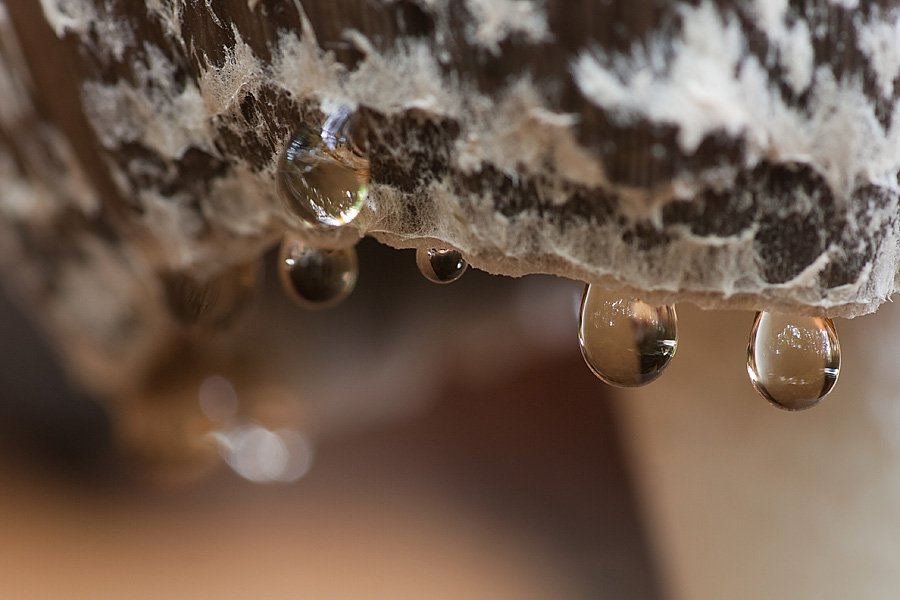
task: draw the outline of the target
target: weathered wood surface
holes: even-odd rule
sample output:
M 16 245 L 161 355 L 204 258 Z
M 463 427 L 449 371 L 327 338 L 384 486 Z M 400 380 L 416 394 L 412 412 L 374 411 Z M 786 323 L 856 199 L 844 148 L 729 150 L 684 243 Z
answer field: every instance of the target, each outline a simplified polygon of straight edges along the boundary
M 477 268 L 511 275 L 544 272 L 640 290 L 647 298 L 690 300 L 709 307 L 771 308 L 849 316 L 872 311 L 894 291 L 897 257 L 900 156 L 900 3 L 808 1 L 705 2 L 565 0 L 298 0 L 144 1 L 130 0 L 0 0 L 0 181 L 0 207 L 5 277 L 61 341 L 77 371 L 105 384 L 139 368 L 176 330 L 164 307 L 158 272 L 183 269 L 205 275 L 256 256 L 292 224 L 276 199 L 273 173 L 278 156 L 291 131 L 336 103 L 355 105 L 365 117 L 374 194 L 357 227 L 391 245 L 410 247 L 436 239 L 462 249 Z

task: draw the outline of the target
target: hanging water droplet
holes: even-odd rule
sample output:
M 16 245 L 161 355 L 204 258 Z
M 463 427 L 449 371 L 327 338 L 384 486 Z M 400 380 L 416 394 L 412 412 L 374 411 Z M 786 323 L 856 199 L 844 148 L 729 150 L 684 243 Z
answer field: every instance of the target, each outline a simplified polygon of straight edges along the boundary
M 233 325 L 251 304 L 254 297 L 260 272 L 259 264 L 255 262 L 231 267 L 209 278 L 202 278 L 185 271 L 169 271 L 161 274 L 165 299 L 172 316 L 183 325 L 214 329 L 223 329 Z
M 668 365 L 677 350 L 677 318 L 675 308 L 669 305 L 656 307 L 637 299 L 614 295 L 588 284 L 582 300 L 579 322 L 579 341 L 584 359 L 595 375 L 608 384 L 623 387 L 634 387 L 646 384 L 656 379 Z
M 319 128 L 302 127 L 289 142 L 280 161 L 277 178 L 280 194 L 288 210 L 304 222 L 311 225 L 337 227 L 348 224 L 356 218 L 364 206 L 368 196 L 369 172 L 369 162 L 354 142 L 353 129 L 361 128 L 351 109 L 342 106 L 330 114 Z
M 429 249 L 419 248 L 416 254 L 417 265 L 423 276 L 433 283 L 446 284 L 456 281 L 464 274 L 468 267 L 468 263 L 458 250 L 450 249 Z
M 813 406 L 831 391 L 839 375 L 841 359 L 839 342 L 832 319 L 820 317 L 800 317 L 760 311 L 756 316 L 750 336 L 747 368 L 752 384 L 758 393 L 777 406 L 789 410 L 801 410 Z
M 321 249 L 308 246 L 301 240 L 289 235 L 285 239 L 282 244 L 279 261 L 279 273 L 284 288 L 293 299 L 303 307 L 313 309 L 329 308 L 336 305 L 348 297 L 354 288 L 358 277 L 358 261 L 355 247 L 336 249 Z

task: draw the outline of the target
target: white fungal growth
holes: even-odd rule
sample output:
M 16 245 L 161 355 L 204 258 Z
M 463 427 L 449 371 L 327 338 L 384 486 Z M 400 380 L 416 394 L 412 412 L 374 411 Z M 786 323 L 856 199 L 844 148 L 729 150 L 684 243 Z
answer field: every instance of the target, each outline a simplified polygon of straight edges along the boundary
M 887 107 L 893 114 L 889 128 L 856 68 L 839 78 L 812 48 L 835 33 L 809 16 L 797 19 L 787 0 L 755 0 L 729 5 L 709 0 L 670 3 L 679 12 L 681 29 L 645 33 L 627 52 L 588 47 L 568 59 L 580 93 L 617 126 L 674 126 L 679 149 L 690 158 L 710 136 L 728 136 L 739 150 L 738 162 L 727 156 L 722 166 L 665 172 L 650 184 L 612 182 L 604 161 L 612 152 L 597 139 L 589 149 L 578 141 L 581 114 L 566 114 L 553 102 L 566 74 L 513 76 L 484 92 L 454 61 L 460 44 L 497 54 L 507 43 L 540 45 L 553 40 L 546 2 L 539 0 L 416 0 L 434 22 L 434 36 L 400 38 L 393 46 L 349 28 L 339 33 L 362 57 L 348 68 L 320 43 L 298 0 L 293 3 L 301 19 L 300 31 L 278 31 L 266 63 L 233 27 L 215 61 L 197 60 L 181 36 L 186 11 L 194 11 L 213 35 L 230 25 L 210 0 L 148 0 L 146 7 L 174 49 L 196 63 L 200 75 L 174 85 L 175 66 L 158 47 L 135 47 L 134 78 L 114 83 L 90 81 L 83 86 L 84 106 L 102 144 L 113 151 L 134 141 L 158 155 L 145 160 L 137 153 L 109 170 L 124 192 L 137 181 L 171 181 L 177 176 L 177 160 L 195 148 L 217 169 L 203 192 L 129 190 L 145 210 L 145 225 L 162 241 L 169 262 L 195 267 L 207 259 L 220 233 L 241 242 L 271 234 L 278 211 L 272 178 L 284 126 L 241 115 L 241 101 L 264 86 L 268 94 L 300 104 L 364 106 L 384 114 L 452 122 L 455 133 L 445 174 L 411 199 L 392 187 L 373 184 L 369 207 L 353 225 L 399 247 L 417 246 L 425 236 L 463 250 L 476 268 L 513 275 L 541 272 L 632 287 L 654 301 L 666 301 L 666 293 L 710 306 L 747 306 L 764 298 L 768 306 L 813 306 L 846 316 L 872 310 L 891 292 L 897 263 L 889 239 L 876 251 L 854 248 L 854 240 L 838 240 L 802 265 L 791 281 L 769 282 L 763 275 L 754 222 L 736 234 L 700 235 L 664 222 L 662 211 L 673 201 L 691 202 L 702 189 L 733 190 L 735 174 L 762 163 L 805 163 L 826 179 L 839 213 L 847 219 L 853 190 L 870 182 L 886 193 L 897 191 L 900 166 L 900 107 Z M 899 18 L 874 11 L 866 22 L 842 24 L 854 28 L 884 98 L 891 99 L 900 66 Z M 101 59 L 118 56 L 120 43 L 135 44 L 126 37 L 96 40 L 85 32 L 102 32 L 102 0 L 41 0 L 48 18 L 58 35 L 75 34 Z M 866 255 L 857 281 L 823 291 L 820 276 L 854 252 Z M 649 250 L 625 241 L 622 230 L 637 221 L 665 231 L 672 238 Z M 592 202 L 604 202 L 604 192 L 614 192 L 616 217 L 591 223 Z M 793 193 L 786 213 L 817 213 L 819 196 Z M 871 228 L 891 226 L 897 201 L 890 199 L 870 214 Z M 769 48 L 755 56 L 742 26 L 748 18 Z M 646 151 L 657 164 L 676 150 L 665 146 L 643 148 L 637 139 L 636 163 Z M 462 193 L 459 178 L 497 177 Z M 432 148 L 395 148 L 397 157 L 430 154 Z M 557 209 L 574 198 L 579 192 L 580 214 Z M 393 11 L 395 0 L 370 0 L 376 10 Z M 494 197 L 494 184 L 506 194 L 531 194 L 527 199 Z M 193 234 L 201 224 L 209 226 L 210 236 L 198 240 Z M 256 162 L 239 155 L 246 139 Z M 836 8 L 821 2 L 810 10 L 827 11 Z M 247 0 L 247 7 L 262 13 L 256 0 Z M 272 147 L 272 157 L 259 156 L 259 149 Z M 564 217 L 554 225 L 547 212 Z
M 787 73 L 787 80 L 797 94 L 802 94 L 813 82 L 813 49 L 811 35 L 805 22 L 797 21 L 790 30 L 785 30 L 780 39 L 782 48 L 781 61 Z
M 111 85 L 92 81 L 86 82 L 83 86 L 85 111 L 102 143 L 106 148 L 115 149 L 124 143 L 139 142 L 164 157 L 179 158 L 191 147 L 211 150 L 212 144 L 208 120 L 206 100 L 196 85 L 189 81 L 182 89 L 174 81 L 175 68 L 157 47 L 146 45 L 147 64 L 136 63 L 134 71 L 139 84 L 135 86 L 123 80 Z
M 365 59 L 350 76 L 343 87 L 343 92 L 353 104 L 362 102 L 378 110 L 389 114 L 415 108 L 437 115 L 459 117 L 465 110 L 466 103 L 460 90 L 452 88 L 441 74 L 441 68 L 429 46 L 424 42 L 410 42 L 401 48 L 393 49 L 381 54 L 368 44 Z M 362 38 L 357 34 L 350 39 L 355 39 L 358 47 L 362 46 Z
M 97 37 L 104 40 L 103 50 L 106 55 L 121 61 L 127 48 L 131 47 L 135 44 L 134 33 L 127 24 L 115 18 L 106 11 L 98 10 L 95 4 L 89 0 L 40 0 L 46 19 L 59 38 L 68 34 L 83 35 L 93 29 Z
M 785 69 L 787 82 L 797 94 L 801 94 L 812 82 L 814 60 L 811 34 L 806 23 L 801 20 L 788 27 L 786 19 L 787 0 L 756 0 L 751 5 L 751 11 L 756 19 L 758 25 L 766 34 L 770 42 L 776 46 L 779 64 Z
M 296 34 L 286 32 L 280 36 L 278 45 L 274 52 L 271 67 L 271 82 L 292 94 L 295 98 L 311 98 L 318 96 L 341 96 L 340 86 L 335 75 L 338 66 L 331 55 L 322 53 L 314 39 L 304 35 L 301 40 Z
M 87 32 L 91 23 L 96 21 L 98 16 L 93 3 L 88 0 L 40 0 L 41 5 L 46 19 L 58 37 L 62 37 L 70 32 L 79 34 Z
M 461 121 L 465 124 L 462 134 L 456 144 L 455 163 L 462 171 L 472 173 L 480 171 L 483 164 L 490 164 L 512 177 L 521 172 L 537 173 L 550 164 L 556 172 L 565 173 L 567 180 L 590 186 L 601 185 L 607 181 L 601 163 L 577 142 L 573 133 L 578 118 L 573 115 L 556 113 L 548 109 L 530 80 L 521 79 L 511 84 L 509 90 L 496 102 L 475 93 L 468 98 L 467 118 Z
M 180 30 L 185 0 L 146 0 L 145 3 L 147 13 L 153 15 L 162 26 L 163 30 L 168 34 L 172 40 L 181 40 L 181 36 L 177 35 Z
M 665 53 L 671 42 L 667 40 L 651 40 L 645 49 L 637 47 L 628 55 L 609 55 L 600 51 L 583 53 L 573 67 L 575 78 L 583 94 L 592 102 L 626 121 L 638 118 L 679 126 L 679 142 L 684 152 L 693 153 L 707 135 L 720 129 L 733 136 L 742 134 L 750 122 L 749 108 L 746 101 L 747 86 L 765 85 L 759 74 L 760 66 L 751 59 L 746 60 L 744 40 L 736 20 L 732 18 L 725 20 L 707 3 L 694 10 L 685 8 L 683 37 L 675 41 L 674 62 L 669 66 Z M 740 78 L 733 76 L 740 67 Z
M 886 98 L 891 98 L 894 94 L 894 85 L 900 74 L 900 8 L 894 11 L 892 20 L 887 19 L 883 20 L 877 19 L 870 22 L 861 22 L 857 24 L 860 48 L 869 58 L 878 80 L 881 94 Z
M 211 116 L 223 114 L 237 105 L 244 94 L 257 86 L 263 74 L 262 65 L 249 46 L 244 42 L 236 28 L 232 29 L 236 40 L 234 47 L 226 49 L 224 64 L 220 67 L 208 63 L 202 72 L 199 81 L 200 93 L 205 103 L 207 116 Z
M 651 40 L 648 51 L 638 49 L 627 55 L 613 55 L 599 51 L 583 53 L 572 67 L 579 88 L 588 99 L 625 122 L 642 119 L 678 127 L 678 142 L 685 153 L 693 153 L 706 137 L 719 131 L 746 141 L 747 159 L 750 165 L 764 158 L 809 163 L 825 176 L 838 197 L 845 197 L 860 180 L 890 181 L 900 169 L 900 140 L 897 125 L 886 131 L 876 119 L 871 101 L 864 95 L 859 77 L 837 82 L 827 69 L 811 73 L 808 31 L 798 26 L 790 30 L 784 28 L 782 2 L 761 2 L 760 23 L 768 26 L 771 40 L 785 56 L 791 56 L 788 80 L 799 90 L 812 85 L 811 109 L 800 110 L 785 103 L 760 61 L 746 52 L 747 43 L 735 17 L 721 14 L 709 1 L 695 7 L 683 7 L 683 35 L 673 41 Z M 671 46 L 674 59 L 667 65 L 662 50 L 665 45 Z M 897 39 L 891 47 L 900 53 Z
M 499 43 L 513 34 L 520 34 L 532 42 L 548 41 L 550 37 L 546 16 L 538 2 L 531 0 L 466 0 L 466 6 L 473 16 L 472 25 L 467 32 L 467 37 L 470 43 L 480 45 L 495 53 L 499 53 Z

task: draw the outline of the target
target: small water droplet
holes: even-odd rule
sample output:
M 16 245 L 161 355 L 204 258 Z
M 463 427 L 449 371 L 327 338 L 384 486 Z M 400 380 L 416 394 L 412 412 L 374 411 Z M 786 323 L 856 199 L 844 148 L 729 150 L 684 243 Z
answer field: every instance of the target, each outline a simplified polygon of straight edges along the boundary
M 234 266 L 208 278 L 201 278 L 185 271 L 169 271 L 161 274 L 165 299 L 171 314 L 182 325 L 213 329 L 224 329 L 232 326 L 251 304 L 254 298 L 261 269 L 257 262 Z
M 824 317 L 802 317 L 765 312 L 761 312 L 756 315 L 749 341 L 747 369 L 752 383 L 757 392 L 778 407 L 788 410 L 801 410 L 812 407 L 831 391 L 839 375 L 841 360 L 839 341 L 832 320 Z
M 417 265 L 423 276 L 432 282 L 440 284 L 447 284 L 458 280 L 464 274 L 468 267 L 468 263 L 458 250 L 450 249 L 429 249 L 419 248 L 416 254 Z
M 290 140 L 280 160 L 277 178 L 280 195 L 290 213 L 309 225 L 338 227 L 348 224 L 356 218 L 364 206 L 368 196 L 369 182 L 369 162 L 353 140 L 353 128 L 361 128 L 352 110 L 346 107 L 341 107 L 331 113 L 319 128 L 302 127 Z
M 677 318 L 675 308 L 667 305 L 655 307 L 638 299 L 614 295 L 588 284 L 582 299 L 579 323 L 579 341 L 583 357 L 594 374 L 604 382 L 618 387 L 635 387 L 649 383 L 657 378 L 670 362 L 677 349 Z
M 358 277 L 358 261 L 355 247 L 336 249 L 323 249 L 311 247 L 298 238 L 288 235 L 282 243 L 279 261 L 279 273 L 284 288 L 297 303 L 306 308 L 313 309 L 320 309 L 333 307 L 348 297 L 354 288 Z

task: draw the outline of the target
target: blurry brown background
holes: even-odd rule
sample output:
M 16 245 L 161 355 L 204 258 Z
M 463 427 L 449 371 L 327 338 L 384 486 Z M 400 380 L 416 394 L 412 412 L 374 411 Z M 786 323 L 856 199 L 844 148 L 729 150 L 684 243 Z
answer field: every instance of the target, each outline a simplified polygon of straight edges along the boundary
M 135 450 L 117 428 L 125 402 L 97 403 L 68 388 L 49 350 L 15 308 L 4 302 L 0 319 L 5 360 L 0 375 L 0 426 L 3 430 L 0 573 L 3 589 L 17 598 L 301 597 L 310 598 L 655 598 L 661 596 L 603 385 L 582 365 L 575 336 L 575 310 L 581 287 L 553 278 L 504 279 L 471 272 L 451 287 L 427 284 L 416 272 L 412 253 L 391 251 L 367 242 L 361 248 L 361 281 L 353 298 L 333 312 L 309 314 L 288 304 L 271 276 L 255 311 L 231 338 L 212 342 L 220 351 L 211 359 L 199 348 L 188 353 L 213 369 L 184 375 L 184 364 L 161 370 L 160 377 L 185 382 L 184 411 L 196 411 L 198 384 L 210 373 L 231 377 L 227 367 L 239 353 L 233 382 L 244 404 L 266 404 L 264 393 L 244 400 L 244 370 L 271 373 L 272 389 L 290 390 L 298 411 L 274 410 L 283 420 L 270 426 L 296 426 L 314 441 L 314 464 L 307 475 L 294 483 L 258 485 L 238 477 L 214 457 L 216 468 L 184 468 L 177 438 Z M 161 418 L 153 407 L 169 400 L 141 399 L 137 418 L 149 421 Z M 257 339 L 277 340 L 278 348 L 256 346 Z M 164 421 L 163 432 L 178 428 Z

